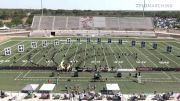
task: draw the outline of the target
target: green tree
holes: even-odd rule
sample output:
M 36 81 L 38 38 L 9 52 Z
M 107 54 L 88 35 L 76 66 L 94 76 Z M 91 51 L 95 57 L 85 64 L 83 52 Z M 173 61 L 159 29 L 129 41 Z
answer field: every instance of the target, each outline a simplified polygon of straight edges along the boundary
M 21 18 L 17 17 L 14 17 L 11 22 L 13 25 L 18 25 L 23 23 Z
M 0 22 L 0 27 L 4 26 L 3 25 L 3 22 L 1 20 Z
M 31 15 L 27 18 L 26 23 L 27 24 L 31 25 L 32 24 L 33 16 Z
M 5 11 L 3 11 L 0 15 L 0 19 L 7 20 L 8 18 L 9 17 L 7 12 Z

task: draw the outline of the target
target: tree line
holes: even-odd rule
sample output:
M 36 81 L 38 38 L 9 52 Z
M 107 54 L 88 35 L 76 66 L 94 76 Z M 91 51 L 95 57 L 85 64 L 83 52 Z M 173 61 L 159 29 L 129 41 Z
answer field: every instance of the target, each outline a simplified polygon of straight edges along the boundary
M 66 10 L 60 9 L 56 10 L 48 9 L 43 9 L 43 13 L 46 17 L 46 15 L 51 16 L 49 15 L 58 16 L 91 16 L 95 16 L 118 17 L 142 17 L 143 13 L 142 11 L 108 11 L 104 11 L 96 10 L 98 11 L 88 10 Z M 31 25 L 32 21 L 34 15 L 41 15 L 41 10 L 39 9 L 0 9 L 0 26 L 3 26 L 4 22 L 3 24 L 2 20 L 11 20 L 10 22 L 6 22 L 5 24 L 11 27 L 12 26 L 16 26 L 20 24 Z M 152 12 L 154 11 L 147 11 L 149 12 L 145 12 L 145 16 L 148 17 L 156 17 L 156 16 L 164 18 L 169 18 L 173 17 L 174 18 L 178 18 L 180 22 L 180 11 L 172 11 L 174 12 L 168 11 L 158 11 Z M 24 22 L 24 18 L 26 18 L 25 20 Z

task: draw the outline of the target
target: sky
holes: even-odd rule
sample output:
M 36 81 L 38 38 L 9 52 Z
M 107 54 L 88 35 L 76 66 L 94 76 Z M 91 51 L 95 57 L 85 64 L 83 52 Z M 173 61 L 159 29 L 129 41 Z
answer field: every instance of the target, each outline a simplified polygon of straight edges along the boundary
M 43 8 L 54 9 L 66 9 L 70 10 L 74 9 L 89 10 L 142 10 L 143 8 L 142 4 L 144 4 L 144 0 L 43 0 Z M 180 0 L 146 0 L 145 3 L 146 5 L 147 3 L 147 7 L 145 7 L 145 10 L 180 10 Z M 41 0 L 0 0 L 0 8 L 18 8 L 35 9 L 40 9 L 41 7 Z

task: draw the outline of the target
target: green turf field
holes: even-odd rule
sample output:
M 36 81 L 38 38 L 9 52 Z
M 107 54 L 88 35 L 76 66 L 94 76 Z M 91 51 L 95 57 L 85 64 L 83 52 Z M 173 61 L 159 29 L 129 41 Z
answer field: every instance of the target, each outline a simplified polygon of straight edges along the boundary
M 106 67 L 110 69 L 134 69 L 137 67 L 150 67 L 157 68 L 161 67 L 166 68 L 180 68 L 180 51 L 180 41 L 173 39 L 147 39 L 125 38 L 120 38 L 124 41 L 122 45 L 118 43 L 119 38 L 112 38 L 112 44 L 107 43 L 107 38 L 101 38 L 102 42 L 97 44 L 97 38 L 92 38 L 91 43 L 87 43 L 85 38 L 81 38 L 81 42 L 77 44 L 76 38 L 71 37 L 72 42 L 68 44 L 66 43 L 67 36 L 62 38 L 14 38 L 0 44 L 1 53 L 0 58 L 0 67 L 11 66 L 36 66 L 61 67 L 61 64 L 66 65 L 70 65 L 71 68 L 79 67 L 86 68 L 101 68 Z M 128 73 L 123 73 L 123 77 L 119 78 L 115 77 L 117 73 L 102 73 L 103 81 L 101 82 L 92 82 L 93 73 L 84 72 L 80 73 L 78 78 L 76 77 L 72 78 L 73 73 L 60 73 L 60 76 L 56 73 L 55 77 L 50 77 L 52 71 L 30 71 L 32 70 L 23 71 L 15 70 L 17 71 L 5 70 L 0 70 L 0 89 L 7 90 L 20 90 L 25 84 L 32 83 L 37 83 L 41 84 L 47 82 L 47 80 L 58 81 L 58 85 L 56 87 L 54 91 L 56 92 L 60 92 L 64 90 L 64 85 L 66 84 L 70 86 L 75 85 L 80 85 L 82 90 L 87 88 L 87 85 L 96 85 L 98 90 L 102 89 L 107 82 L 118 83 L 120 87 L 124 93 L 139 92 L 153 92 L 155 89 L 161 92 L 173 90 L 176 91 L 180 91 L 179 85 L 180 83 L 180 73 L 176 72 L 143 72 L 142 75 L 143 84 L 139 84 L 135 82 L 132 82 L 136 79 L 128 76 Z M 4 56 L 3 49 L 11 46 L 12 54 L 8 56 Z M 19 53 L 17 50 L 18 45 L 25 45 L 25 52 Z M 32 41 L 38 41 L 38 48 L 32 49 L 31 46 Z M 48 47 L 42 47 L 42 40 L 48 40 Z M 56 39 L 60 39 L 60 45 L 54 46 L 53 41 Z M 167 54 L 166 50 L 167 46 L 172 46 L 172 52 Z M 158 49 L 152 49 L 152 43 L 155 42 L 158 44 Z M 136 40 L 137 42 L 135 47 L 131 46 L 131 40 Z M 141 48 L 141 44 L 142 40 L 146 42 L 146 48 Z M 137 52 L 137 59 L 134 57 Z M 71 77 L 71 81 L 66 81 Z M 107 81 L 104 79 L 107 78 Z
M 116 77 L 116 73 L 101 73 L 102 77 L 103 77 L 101 81 L 99 81 L 93 82 L 93 77 L 94 73 L 85 72 L 81 72 L 79 73 L 79 77 L 72 77 L 73 73 L 69 72 L 63 72 L 58 75 L 56 72 L 54 77 L 51 77 L 52 71 L 35 71 L 29 70 L 25 71 L 13 70 L 1 70 L 0 73 L 0 89 L 3 90 L 21 90 L 24 85 L 31 83 L 37 83 L 41 85 L 44 83 L 48 83 L 48 80 L 52 82 L 53 83 L 57 83 L 56 88 L 55 86 L 54 92 L 65 92 L 65 85 L 72 88 L 75 86 L 80 86 L 79 91 L 87 90 L 85 91 L 89 90 L 87 89 L 89 85 L 93 86 L 96 85 L 96 90 L 98 91 L 102 90 L 106 83 L 118 83 L 123 93 L 136 93 L 143 92 L 152 93 L 153 91 L 164 92 L 170 91 L 179 92 L 180 90 L 179 86 L 180 84 L 180 73 L 176 72 L 144 72 L 141 74 L 143 83 L 139 85 L 136 81 L 136 78 L 133 77 L 133 72 L 131 77 L 130 78 L 128 73 L 122 73 L 122 78 L 120 78 Z M 72 79 L 69 82 L 68 79 Z
M 146 46 L 145 48 L 141 48 L 140 43 L 143 39 L 121 39 L 123 40 L 123 44 L 118 44 L 118 39 L 112 39 L 112 41 L 116 41 L 109 44 L 107 43 L 107 39 L 102 39 L 103 42 L 102 42 L 98 44 L 97 43 L 95 38 L 91 40 L 92 42 L 91 43 L 87 43 L 85 38 L 81 38 L 81 43 L 79 44 L 77 43 L 75 38 L 71 38 L 72 42 L 69 44 L 66 43 L 66 38 L 62 38 L 58 39 L 61 40 L 60 45 L 54 46 L 53 43 L 54 39 L 34 39 L 30 38 L 32 39 L 12 39 L 6 42 L 1 44 L 0 47 L 2 51 L 0 58 L 0 66 L 32 66 L 34 65 L 28 61 L 30 60 L 35 64 L 37 64 L 41 66 L 59 66 L 64 60 L 63 64 L 69 64 L 72 68 L 77 67 L 106 67 L 110 68 L 129 69 L 133 69 L 137 67 L 169 67 L 171 68 L 180 67 L 180 62 L 179 64 L 180 58 L 180 51 L 180 42 L 175 40 L 169 39 L 170 40 L 144 39 L 145 43 L 146 41 Z M 11 47 L 12 51 L 12 54 L 8 56 L 3 56 L 3 49 L 9 47 Z M 25 52 L 20 53 L 16 50 L 18 45 L 24 45 L 25 49 Z M 31 49 L 31 41 L 37 41 L 38 43 L 38 48 L 34 49 Z M 48 40 L 48 47 L 45 48 L 41 46 L 42 40 Z M 166 47 L 168 46 L 172 46 L 173 48 L 171 53 L 166 53 Z M 153 49 L 152 47 L 152 43 L 156 41 L 158 45 L 158 49 Z M 132 40 L 136 40 L 137 42 L 135 47 L 131 47 L 131 42 Z M 135 55 L 137 52 L 137 59 L 135 59 Z M 52 58 L 54 58 L 54 61 L 52 61 Z

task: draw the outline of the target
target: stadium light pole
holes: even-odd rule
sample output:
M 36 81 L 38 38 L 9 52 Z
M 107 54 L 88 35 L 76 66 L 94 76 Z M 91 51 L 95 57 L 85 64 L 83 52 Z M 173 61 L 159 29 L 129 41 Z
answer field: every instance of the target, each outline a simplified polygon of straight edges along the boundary
M 41 10 L 41 16 L 43 16 L 43 0 L 41 0 L 41 8 L 42 12 Z
M 144 0 L 143 7 L 143 18 L 145 15 L 144 13 L 145 9 L 145 0 Z

